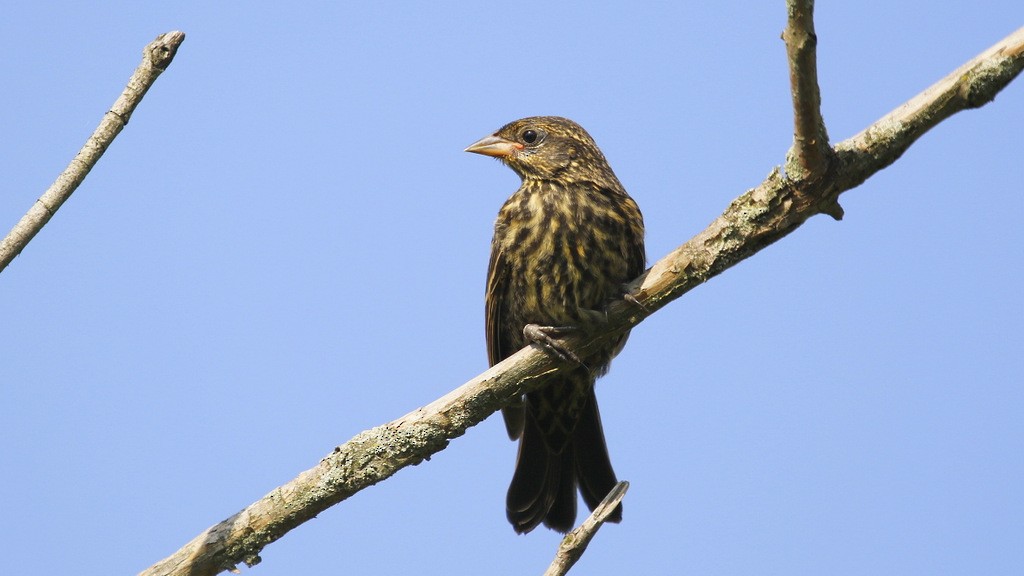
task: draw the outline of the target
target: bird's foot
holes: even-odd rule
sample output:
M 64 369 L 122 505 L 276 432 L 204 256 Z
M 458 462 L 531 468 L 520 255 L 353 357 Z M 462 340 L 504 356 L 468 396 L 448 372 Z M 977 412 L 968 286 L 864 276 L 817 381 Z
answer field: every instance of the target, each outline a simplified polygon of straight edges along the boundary
M 576 332 L 580 329 L 575 326 L 542 326 L 535 324 L 527 324 L 523 330 L 524 337 L 530 342 L 539 346 L 548 353 L 565 362 L 569 362 L 584 366 L 583 361 L 574 353 L 557 340 L 556 337 Z

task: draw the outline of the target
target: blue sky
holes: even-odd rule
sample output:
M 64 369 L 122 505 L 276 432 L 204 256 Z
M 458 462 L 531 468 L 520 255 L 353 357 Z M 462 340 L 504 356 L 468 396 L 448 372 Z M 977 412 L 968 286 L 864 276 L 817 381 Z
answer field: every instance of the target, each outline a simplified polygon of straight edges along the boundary
M 349 437 L 431 401 L 485 369 L 482 293 L 493 217 L 519 181 L 509 169 L 462 149 L 512 119 L 541 113 L 569 116 L 588 128 L 645 214 L 650 263 L 691 237 L 783 160 L 792 133 L 781 1 L 752 3 L 322 3 L 297 6 L 245 3 L 24 3 L 8 6 L 0 25 L 2 221 L 6 232 L 62 170 L 119 93 L 146 45 L 159 33 L 179 28 L 189 35 L 175 59 L 84 185 L 0 278 L 0 511 L 3 573 L 125 574 L 140 571 L 316 462 Z M 893 166 L 842 197 L 845 221 L 816 217 L 787 238 L 680 299 L 639 326 L 597 389 L 615 470 L 631 483 L 622 524 L 602 530 L 574 574 L 1010 574 L 1024 571 L 1024 306 L 1021 302 L 1024 86 L 1019 79 L 986 107 L 956 116 L 925 136 Z M 502 508 L 515 453 L 497 416 L 468 431 L 444 452 L 338 505 L 266 548 L 253 574 L 537 574 L 549 563 L 559 539 L 549 531 L 515 536 Z M 833 141 L 846 139 L 1024 23 L 1022 4 L 999 0 L 942 7 L 922 2 L 823 2 L 816 10 L 823 111 Z

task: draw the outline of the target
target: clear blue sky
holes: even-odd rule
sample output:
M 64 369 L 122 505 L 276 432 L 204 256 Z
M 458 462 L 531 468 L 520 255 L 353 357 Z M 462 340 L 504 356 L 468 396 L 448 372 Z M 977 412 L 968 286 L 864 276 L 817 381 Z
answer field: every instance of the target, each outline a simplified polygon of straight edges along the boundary
M 571 117 L 588 128 L 645 214 L 651 263 L 690 237 L 783 161 L 792 133 L 781 2 L 592 3 L 321 3 L 308 6 L 242 3 L 12 3 L 0 22 L 1 221 L 4 234 L 61 171 L 120 92 L 146 45 L 159 33 L 179 28 L 188 34 L 181 51 L 84 185 L 0 278 L 0 573 L 133 574 L 299 473 L 354 435 L 429 402 L 484 370 L 483 287 L 493 216 L 519 180 L 500 164 L 462 151 L 465 146 L 517 117 L 547 113 Z M 604 528 L 574 574 L 1024 574 L 1024 226 L 1024 79 L 985 108 L 959 115 L 925 136 L 897 164 L 842 197 L 844 222 L 817 216 L 789 237 L 677 301 L 637 328 L 598 391 L 615 470 L 631 483 L 623 524 Z M 539 574 L 551 559 L 559 537 L 544 530 L 517 537 L 504 519 L 503 501 L 516 449 L 492 417 L 433 458 L 331 509 L 267 548 L 254 574 Z M 849 137 L 1023 24 L 1024 4 L 1008 0 L 939 7 L 933 2 L 822 2 L 816 14 L 824 114 L 834 142 Z

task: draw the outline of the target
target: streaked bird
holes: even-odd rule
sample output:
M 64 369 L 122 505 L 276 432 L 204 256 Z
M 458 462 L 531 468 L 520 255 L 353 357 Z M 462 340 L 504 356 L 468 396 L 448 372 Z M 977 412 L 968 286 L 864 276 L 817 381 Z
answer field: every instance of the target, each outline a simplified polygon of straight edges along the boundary
M 581 359 L 559 347 L 555 337 L 574 331 L 589 331 L 605 322 L 605 305 L 624 296 L 623 285 L 643 273 L 645 262 L 643 217 L 636 203 L 629 197 L 591 136 L 575 122 L 561 117 L 532 117 L 514 121 L 468 147 L 466 151 L 496 157 L 522 177 L 522 185 L 500 208 L 495 226 L 486 287 L 486 336 L 490 365 L 494 365 L 528 344 L 539 344 L 555 354 L 579 361 L 574 368 L 562 370 L 552 382 L 502 410 L 509 437 L 520 440 L 516 464 L 506 501 L 507 518 L 518 533 L 527 533 L 542 523 L 558 532 L 567 532 L 575 524 L 577 488 L 592 511 L 617 482 L 607 450 L 594 389 L 596 379 L 608 370 L 611 359 L 622 349 L 628 333 Z M 608 519 L 618 523 L 622 515 L 621 504 Z

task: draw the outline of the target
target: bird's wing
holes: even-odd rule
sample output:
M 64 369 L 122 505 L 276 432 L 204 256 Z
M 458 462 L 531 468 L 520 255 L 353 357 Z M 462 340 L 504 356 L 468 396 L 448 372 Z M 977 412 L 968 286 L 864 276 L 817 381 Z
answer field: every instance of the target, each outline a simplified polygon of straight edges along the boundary
M 505 348 L 501 333 L 501 309 L 507 295 L 507 268 L 504 262 L 504 253 L 495 245 L 492 250 L 489 264 L 485 297 L 486 307 L 486 339 L 489 365 L 494 366 L 510 353 Z
M 508 296 L 508 267 L 505 261 L 504 252 L 495 244 L 492 248 L 488 271 L 485 300 L 485 321 L 486 339 L 489 364 L 493 366 L 514 352 L 507 339 L 507 331 L 503 330 L 502 321 L 502 310 L 506 305 Z M 518 439 L 522 433 L 525 420 L 524 405 L 520 404 L 504 407 L 502 411 L 508 434 L 511 439 Z
M 630 248 L 628 277 L 630 282 L 646 270 L 646 256 L 644 238 L 645 233 L 642 215 L 636 203 L 632 198 L 627 198 L 637 216 L 628 220 L 631 224 L 626 228 L 631 237 L 629 240 Z

